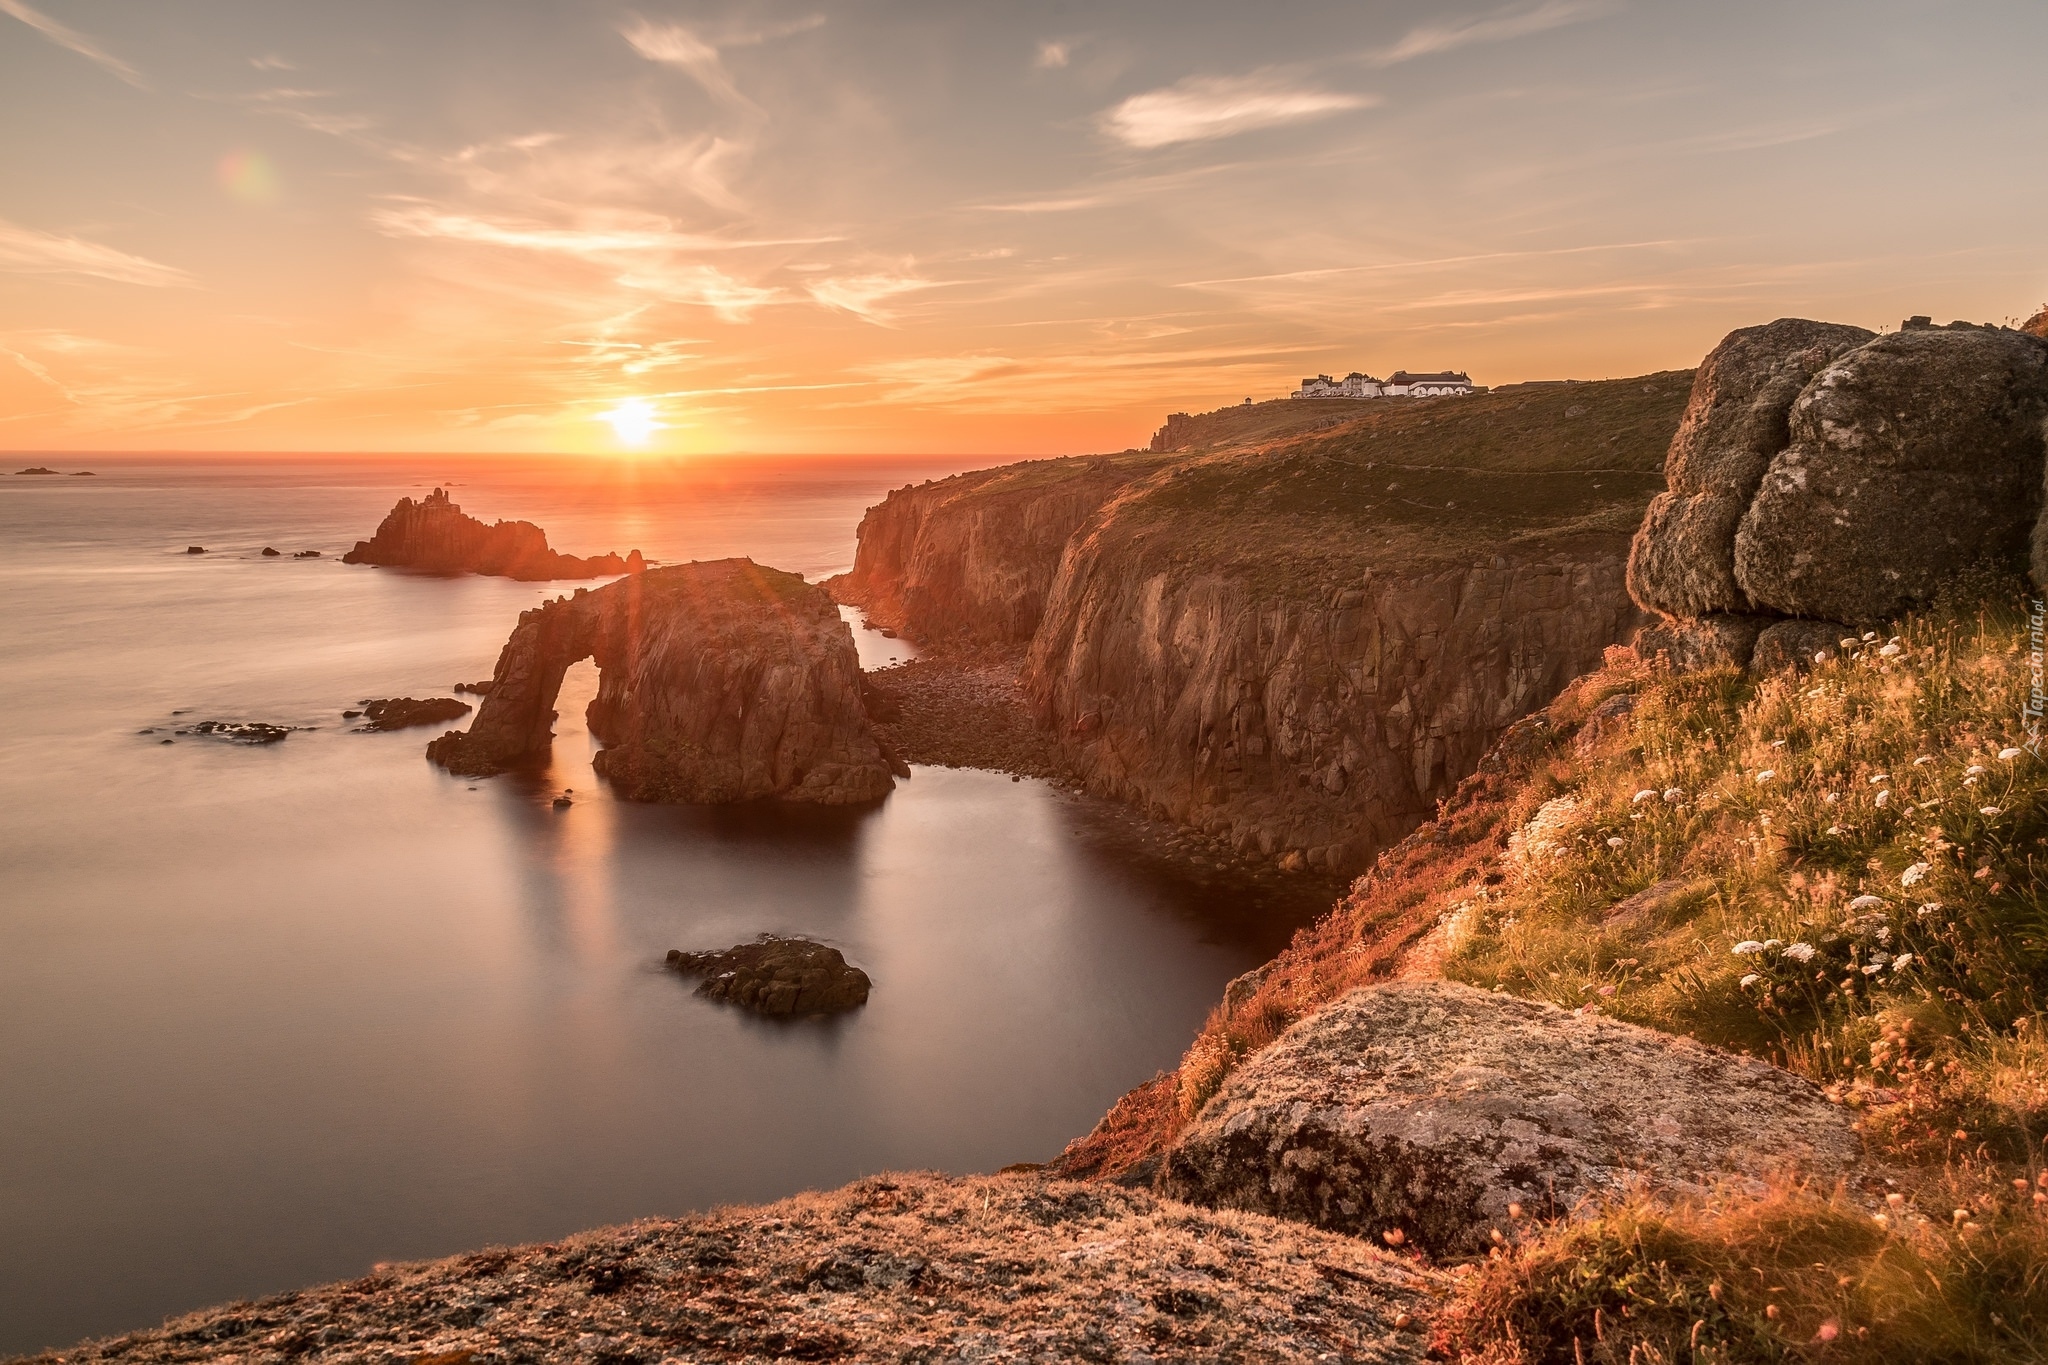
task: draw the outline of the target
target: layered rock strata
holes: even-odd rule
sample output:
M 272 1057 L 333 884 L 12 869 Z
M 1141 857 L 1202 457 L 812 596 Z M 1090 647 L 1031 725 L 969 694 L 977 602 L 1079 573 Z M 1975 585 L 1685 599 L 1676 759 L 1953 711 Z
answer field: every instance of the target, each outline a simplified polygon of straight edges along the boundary
M 552 738 L 553 705 L 568 665 L 589 656 L 599 665 L 599 692 L 586 713 L 592 734 L 605 746 L 593 761 L 597 771 L 628 799 L 704 804 L 775 798 L 829 804 L 861 803 L 885 797 L 902 767 L 885 752 L 868 719 L 852 632 L 822 590 L 794 576 L 740 558 L 655 569 L 524 612 L 500 656 L 489 689 L 468 732 L 450 732 L 428 746 L 428 757 L 458 773 L 483 775 L 544 756 Z
M 1642 644 L 1684 666 L 1749 662 L 1759 639 L 1781 618 L 1819 623 L 1814 630 L 1776 634 L 1766 658 L 1781 665 L 1820 648 L 1827 631 L 1881 624 L 1932 598 L 1946 579 L 1977 566 L 2032 571 L 2048 583 L 2048 529 L 2040 526 L 2044 462 L 2043 422 L 2048 418 L 2048 345 L 2030 332 L 1960 323 L 1937 328 L 1916 317 L 1896 332 L 1877 337 L 1858 328 L 1791 319 L 1733 332 L 1705 359 L 1665 467 L 1670 489 L 1653 501 L 1632 544 L 1628 585 L 1637 603 L 1672 620 Z
M 1158 459 L 1125 456 L 1038 461 L 970 473 L 893 491 L 862 517 L 854 570 L 826 582 L 837 600 L 862 607 L 870 620 L 927 644 L 968 643 L 1022 646 L 1036 629 L 1068 538 L 1112 494 L 1160 465 Z
M 129 1365 L 234 1360 L 256 1365 L 290 1362 L 679 1361 L 831 1360 L 853 1362 L 1226 1360 L 1421 1365 L 1428 1342 L 1416 1322 L 1446 1291 L 1447 1279 L 1345 1237 L 1257 1216 L 1192 1208 L 1135 1192 L 1016 1176 L 953 1178 L 921 1174 L 873 1176 L 835 1191 L 673 1220 L 650 1220 L 547 1243 L 376 1269 L 368 1277 L 186 1315 L 160 1327 L 33 1358 L 37 1365 L 118 1360 Z
M 439 486 L 423 499 L 401 498 L 368 541 L 360 541 L 342 557 L 344 563 L 407 568 L 429 573 L 501 576 L 526 581 L 594 578 L 644 570 L 645 563 L 637 549 L 622 557 L 614 553 L 583 558 L 552 551 L 541 528 L 527 521 L 503 521 L 487 524 L 465 514 Z
M 1333 1230 L 1371 1236 L 1392 1233 L 1439 1254 L 1484 1251 L 1496 1229 L 1515 1229 L 1515 1213 L 1551 1218 L 1630 1189 L 1704 1197 L 1725 1180 L 1761 1193 L 1772 1174 L 1815 1179 L 1823 1189 L 1850 1171 L 1861 1151 L 1848 1115 L 1808 1081 L 1769 1065 L 1604 1017 L 1440 981 L 1364 987 L 1292 1026 L 1275 1045 L 1237 1070 L 1168 1149 L 1159 1188 L 1173 1198 L 1294 1218 Z
M 1642 623 L 1623 586 L 1627 541 L 1652 493 L 1692 376 L 1684 373 L 1429 402 L 1351 405 L 1357 419 L 1326 432 L 1201 456 L 1039 462 L 899 491 L 864 519 L 857 568 L 832 588 L 923 642 L 1030 643 L 1022 677 L 1029 706 L 1060 747 L 1061 767 L 1090 788 L 1287 866 L 1351 873 L 1425 817 L 1511 721 L 1542 703 Z

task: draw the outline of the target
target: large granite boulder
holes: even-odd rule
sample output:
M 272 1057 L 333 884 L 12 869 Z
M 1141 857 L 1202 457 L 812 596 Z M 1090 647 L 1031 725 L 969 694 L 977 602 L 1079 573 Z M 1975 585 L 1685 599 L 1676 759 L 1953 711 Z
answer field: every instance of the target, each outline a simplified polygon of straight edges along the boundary
M 741 558 L 658 568 L 524 612 L 498 661 L 490 687 L 468 732 L 450 732 L 428 745 L 428 757 L 455 772 L 480 776 L 544 757 L 552 738 L 553 704 L 569 664 L 593 656 L 599 667 L 599 690 L 587 713 L 591 731 L 604 745 L 593 765 L 627 799 L 707 804 L 774 798 L 828 804 L 851 804 L 881 799 L 907 770 L 882 747 L 864 709 L 862 678 L 851 632 L 823 591 L 800 578 Z
M 1276 1044 L 1237 1070 L 1168 1150 L 1161 1192 L 1191 1202 L 1285 1216 L 1342 1232 L 1376 1237 L 1393 1231 L 1435 1253 L 1469 1253 L 1486 1247 L 1494 1229 L 1513 1229 L 1511 1204 L 1536 1217 L 1568 1214 L 1590 1198 L 1616 1194 L 1637 1180 L 1655 1191 L 1702 1194 L 1724 1180 L 1756 1184 L 1778 1171 L 1833 1181 L 1860 1155 L 1848 1116 L 1810 1083 L 1783 1070 L 1640 1027 L 1453 983 L 1430 981 L 1364 987 L 1290 1027 Z
M 343 556 L 343 563 L 407 568 L 430 573 L 502 576 L 524 581 L 584 579 L 641 571 L 645 566 L 640 552 L 580 557 L 552 551 L 542 528 L 530 522 L 502 520 L 488 524 L 465 514 L 444 489 L 437 487 L 424 499 L 400 498 L 368 541 L 360 541 Z
M 665 965 L 683 975 L 702 977 L 696 993 L 709 999 L 722 1000 L 761 1015 L 776 1017 L 835 1014 L 865 1005 L 873 983 L 864 971 L 847 963 L 839 949 L 803 939 L 763 935 L 759 940 L 721 951 L 692 952 L 670 949 Z
M 1943 578 L 1981 561 L 2023 566 L 2042 499 L 2044 417 L 2048 417 L 2048 348 L 2037 338 L 2007 328 L 1920 328 L 1888 334 L 1832 361 L 1802 392 L 1790 415 L 1791 443 L 1775 456 L 1735 535 L 1736 578 L 1755 604 L 1788 615 L 1874 625 L 1930 598 Z
M 1872 339 L 1875 334 L 1863 328 L 1797 319 L 1783 319 L 1730 333 L 1705 359 L 1695 375 L 1691 398 L 1666 460 L 1667 490 L 1654 498 L 1631 547 L 1627 585 L 1638 604 L 1674 616 L 1748 612 L 1754 609 L 1735 577 L 1733 545 L 1736 528 L 1757 490 L 1774 455 L 1789 443 L 1789 410 L 1809 379 L 1837 356 Z

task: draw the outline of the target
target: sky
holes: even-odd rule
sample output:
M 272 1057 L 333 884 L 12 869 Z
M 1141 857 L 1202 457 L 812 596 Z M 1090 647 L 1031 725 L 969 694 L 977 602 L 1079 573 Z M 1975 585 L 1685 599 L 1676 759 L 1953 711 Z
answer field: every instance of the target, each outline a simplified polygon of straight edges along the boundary
M 1304 374 L 1459 369 L 1481 384 L 1630 375 L 1693 365 L 1729 329 L 1789 315 L 1893 327 L 1909 313 L 1992 322 L 2024 317 L 2048 302 L 2048 182 L 2035 164 L 2048 139 L 2048 6 L 2037 0 L 1517 0 L 1513 3 L 867 0 L 836 4 L 453 0 L 0 0 L 0 450 L 1064 453 L 1141 446 L 1167 413 L 1283 396 Z

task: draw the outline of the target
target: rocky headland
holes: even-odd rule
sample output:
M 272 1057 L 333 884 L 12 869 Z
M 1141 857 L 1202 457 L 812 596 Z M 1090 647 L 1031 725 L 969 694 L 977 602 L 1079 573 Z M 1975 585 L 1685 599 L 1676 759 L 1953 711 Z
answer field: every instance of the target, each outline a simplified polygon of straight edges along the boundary
M 771 798 L 829 804 L 854 804 L 882 798 L 907 769 L 885 749 L 873 730 L 852 634 L 825 593 L 801 578 L 739 558 L 657 568 L 523 612 L 500 656 L 487 693 L 468 731 L 451 731 L 428 745 L 428 757 L 454 772 L 479 776 L 544 757 L 551 743 L 554 701 L 569 664 L 592 657 L 599 668 L 599 689 L 586 718 L 602 745 L 594 767 L 627 799 L 712 804 Z
M 465 514 L 439 486 L 423 499 L 401 498 L 367 541 L 360 541 L 342 557 L 344 563 L 404 568 L 434 574 L 479 574 L 528 581 L 584 579 L 640 572 L 646 565 L 638 550 L 580 558 L 551 550 L 543 529 L 527 521 L 500 521 L 488 524 Z
M 1623 585 L 1629 538 L 1661 484 L 1660 465 L 1683 411 L 1692 375 L 1684 371 L 1621 381 L 1509 388 L 1469 399 L 1229 408 L 1204 430 L 1231 440 L 1245 423 L 1268 440 L 1214 449 L 1033 462 L 897 490 L 863 518 L 855 569 L 827 587 L 940 655 L 1011 651 L 1025 703 L 1075 782 L 1272 864 L 1348 876 L 1427 817 L 1510 723 L 1546 701 L 1644 621 Z

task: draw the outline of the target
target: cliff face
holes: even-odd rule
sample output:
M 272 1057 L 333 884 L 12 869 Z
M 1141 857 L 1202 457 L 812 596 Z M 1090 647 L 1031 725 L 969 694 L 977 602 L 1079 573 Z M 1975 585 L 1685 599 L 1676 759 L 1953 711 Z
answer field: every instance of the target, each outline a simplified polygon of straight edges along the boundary
M 488 525 L 463 513 L 444 490 L 437 487 L 424 499 L 401 498 L 368 541 L 359 542 L 343 556 L 343 563 L 410 568 L 433 573 L 475 573 L 531 581 L 590 578 L 642 571 L 645 563 L 637 549 L 622 557 L 614 553 L 583 558 L 551 551 L 543 529 L 527 521 L 500 521 Z
M 1120 456 L 1039 461 L 971 473 L 891 492 L 861 519 L 855 569 L 825 584 L 838 600 L 864 608 L 870 619 L 930 644 L 951 641 L 1014 645 L 1029 641 L 1038 624 L 1065 544 L 1077 527 L 1111 495 L 1164 463 L 1156 457 Z
M 892 764 L 870 727 L 852 635 L 822 590 L 795 576 L 735 558 L 652 570 L 524 612 L 498 661 L 488 694 L 468 732 L 450 732 L 428 746 L 428 757 L 458 773 L 492 773 L 545 753 L 551 740 L 555 698 L 569 664 L 593 656 L 600 670 L 599 690 L 587 713 L 592 732 L 606 747 L 596 756 L 595 768 L 629 799 L 705 804 L 775 797 L 832 805 L 880 799 L 892 788 Z

